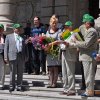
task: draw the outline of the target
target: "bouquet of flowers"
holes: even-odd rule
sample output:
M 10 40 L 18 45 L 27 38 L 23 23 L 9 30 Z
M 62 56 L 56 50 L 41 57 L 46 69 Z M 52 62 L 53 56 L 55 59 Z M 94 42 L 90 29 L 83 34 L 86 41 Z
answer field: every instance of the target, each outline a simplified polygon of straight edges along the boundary
M 55 40 L 53 38 L 44 36 L 37 36 L 32 38 L 32 43 L 35 48 L 35 49 L 40 50 L 45 49 L 46 46 L 50 43 L 54 42 Z M 49 50 L 45 51 L 53 56 L 53 58 L 58 56 L 59 51 L 59 47 L 56 45 L 51 44 L 53 45 L 49 48 L 47 49 Z
M 54 57 L 52 59 L 56 57 L 58 57 L 59 51 L 59 46 L 57 45 L 53 45 L 53 43 L 49 49 L 48 49 L 47 53 L 52 55 Z M 52 41 L 49 43 L 53 42 L 55 41 Z
M 43 44 L 44 37 L 40 36 L 35 36 L 34 38 L 33 36 L 31 40 L 33 45 L 36 50 L 42 50 L 44 47 L 44 42 Z

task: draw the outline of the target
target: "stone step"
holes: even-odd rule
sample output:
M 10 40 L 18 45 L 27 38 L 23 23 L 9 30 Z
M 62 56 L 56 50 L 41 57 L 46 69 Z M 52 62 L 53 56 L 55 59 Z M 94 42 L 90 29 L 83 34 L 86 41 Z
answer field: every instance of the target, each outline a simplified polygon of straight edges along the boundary
M 26 90 L 34 90 L 41 91 L 39 90 L 45 91 L 43 90 L 47 91 L 45 90 L 49 91 L 50 89 L 45 87 L 49 86 L 48 85 L 48 81 L 42 81 L 40 80 L 36 81 L 38 80 L 34 81 L 29 79 L 27 81 L 23 81 L 23 88 Z M 55 89 L 56 93 L 59 89 L 63 88 L 63 83 L 59 82 L 57 82 L 57 86 L 58 90 L 56 91 Z M 8 89 L 9 87 L 9 80 L 6 79 L 5 84 L 5 88 Z M 80 89 L 80 84 L 78 83 L 75 84 L 76 89 Z M 51 90 L 53 90 L 52 88 Z
M 27 86 L 40 87 L 40 86 L 43 87 L 47 86 L 49 81 L 48 78 L 47 74 L 46 76 L 38 75 L 28 75 L 24 74 L 23 77 L 23 85 Z M 76 84 L 80 84 L 77 86 L 80 86 L 81 80 L 81 75 L 75 75 L 76 83 Z M 100 80 L 95 80 L 95 88 L 96 90 L 100 90 L 100 86 L 99 83 L 100 85 Z M 61 80 L 58 78 L 57 85 L 59 88 L 62 88 L 63 85 Z M 6 75 L 5 81 L 5 85 L 6 83 L 9 84 L 10 78 L 10 76 L 8 75 Z
M 37 86 L 47 86 L 49 81 L 47 74 L 46 76 L 38 75 L 30 75 L 24 74 L 23 77 L 23 83 L 24 85 Z M 62 79 L 60 78 L 59 77 L 57 82 L 58 84 L 57 83 L 58 87 L 62 87 Z M 78 77 L 76 74 L 75 78 L 76 76 L 76 83 L 80 83 L 81 79 L 80 77 L 82 77 L 78 75 Z M 10 79 L 10 76 L 8 75 L 6 75 L 5 79 L 6 80 L 4 81 L 9 83 Z
M 48 75 L 29 75 L 25 73 L 23 75 L 23 79 L 36 79 L 39 80 L 37 79 L 42 80 L 48 80 Z M 75 75 L 76 80 L 77 79 L 81 79 L 81 75 Z M 9 78 L 11 76 L 9 74 L 5 76 L 5 78 Z M 59 78 L 58 79 L 59 81 Z

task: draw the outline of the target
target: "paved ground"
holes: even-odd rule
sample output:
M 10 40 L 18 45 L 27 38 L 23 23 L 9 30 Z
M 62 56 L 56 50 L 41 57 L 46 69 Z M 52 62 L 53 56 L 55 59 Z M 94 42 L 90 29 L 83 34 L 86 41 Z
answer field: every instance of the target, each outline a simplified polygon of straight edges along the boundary
M 50 98 L 36 97 L 26 96 L 14 95 L 8 94 L 10 95 L 6 94 L 0 94 L 0 100 L 100 100 L 100 97 L 87 97 L 89 98 L 85 97 L 83 98 L 79 96 L 69 96 L 68 98 L 64 99 Z
M 81 75 L 77 75 L 75 76 L 76 78 L 76 87 L 75 85 L 76 89 L 76 96 L 69 96 L 63 95 L 65 96 L 58 94 L 63 91 L 62 84 L 60 79 L 58 79 L 58 88 L 50 89 L 45 87 L 48 85 L 48 76 L 46 75 L 47 76 L 37 75 L 30 75 L 24 74 L 24 78 L 23 78 L 25 86 L 27 90 L 27 91 L 22 92 L 14 91 L 11 95 L 9 92 L 7 87 L 5 90 L 0 90 L 0 100 L 100 100 L 100 70 L 97 70 L 96 76 L 95 80 L 96 78 L 96 85 L 97 83 L 96 88 L 97 88 L 99 92 L 98 91 L 99 95 L 97 96 L 91 97 L 85 98 L 87 97 L 83 98 L 79 95 L 80 93 L 80 89 L 79 91 L 80 87 Z M 9 75 L 6 75 L 6 83 L 5 81 L 6 86 L 9 86 Z M 97 67 L 100 68 L 100 65 Z

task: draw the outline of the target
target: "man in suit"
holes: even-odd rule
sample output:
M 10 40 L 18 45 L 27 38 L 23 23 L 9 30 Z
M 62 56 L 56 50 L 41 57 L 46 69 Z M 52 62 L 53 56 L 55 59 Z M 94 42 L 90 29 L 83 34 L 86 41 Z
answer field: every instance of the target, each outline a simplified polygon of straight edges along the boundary
M 84 41 L 79 41 L 75 39 L 74 39 L 72 43 L 64 43 L 68 46 L 69 44 L 69 47 L 75 47 L 79 48 L 80 52 L 79 53 L 79 60 L 82 61 L 84 72 L 85 81 L 86 85 L 86 92 L 80 95 L 83 96 L 87 97 L 90 96 L 94 96 L 94 84 L 95 74 L 96 60 L 92 57 L 94 56 L 92 56 L 95 51 L 96 53 L 97 47 L 97 32 L 94 28 L 94 18 L 92 16 L 88 16 L 85 20 L 85 23 L 86 31 L 83 35 L 84 39 Z
M 64 86 L 63 85 L 64 89 L 64 92 L 61 93 L 64 94 L 68 96 L 71 95 L 75 95 L 75 63 L 77 59 L 77 50 L 74 46 L 74 48 L 66 48 L 63 50 L 62 48 L 62 71 Z M 71 21 L 67 21 L 65 24 L 65 26 L 64 30 L 67 30 L 71 31 L 72 34 L 72 22 Z
M 88 14 L 84 14 L 83 17 L 82 21 L 83 23 L 79 28 L 80 31 L 82 35 L 83 37 L 85 33 L 87 29 L 86 30 L 85 23 L 85 19 L 89 16 L 91 15 Z M 81 70 L 82 77 L 81 90 L 85 90 L 86 88 L 84 75 L 84 71 L 83 67 L 82 62 L 80 62 Z
M 9 61 L 10 71 L 10 84 L 9 91 L 11 92 L 15 90 L 15 87 L 17 83 L 17 90 L 17 91 L 21 91 L 22 82 L 23 74 L 23 70 L 25 62 L 27 55 L 27 51 L 24 39 L 21 35 L 22 30 L 22 26 L 19 24 L 14 24 L 13 29 L 14 32 L 13 33 L 6 36 L 4 51 L 4 59 L 7 64 Z M 17 72 L 17 82 L 16 84 L 15 81 L 15 76 Z
M 3 58 L 4 44 L 4 34 L 3 36 L 4 29 L 4 25 L 2 24 L 0 24 L 0 89 L 3 90 L 4 89 L 4 85 L 5 75 L 5 67 Z

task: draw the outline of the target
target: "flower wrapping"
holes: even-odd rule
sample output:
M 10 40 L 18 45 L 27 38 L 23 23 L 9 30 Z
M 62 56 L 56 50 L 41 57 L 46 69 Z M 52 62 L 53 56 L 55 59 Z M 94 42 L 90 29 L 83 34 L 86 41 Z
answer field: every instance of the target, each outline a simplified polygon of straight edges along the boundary
M 62 41 L 63 40 L 70 42 L 73 38 L 75 38 L 79 41 L 83 41 L 84 40 L 83 37 L 78 28 L 72 31 L 66 30 L 61 34 Z
M 74 39 L 75 38 L 79 41 L 84 41 L 84 39 L 78 28 L 72 31 L 66 30 L 61 34 L 61 39 L 68 42 L 72 42 Z M 60 48 L 63 50 L 66 50 L 66 46 L 64 44 L 60 44 Z

